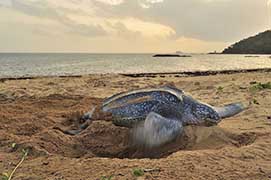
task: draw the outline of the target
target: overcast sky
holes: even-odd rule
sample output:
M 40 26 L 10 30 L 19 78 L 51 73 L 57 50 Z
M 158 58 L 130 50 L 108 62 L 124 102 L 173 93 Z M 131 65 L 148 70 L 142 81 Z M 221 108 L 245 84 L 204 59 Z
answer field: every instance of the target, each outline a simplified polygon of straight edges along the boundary
M 248 36 L 254 35 L 271 27 L 271 1 L 265 0 L 0 0 L 0 52 L 106 52 L 110 53 L 131 52 L 174 52 L 178 50 L 186 52 L 207 52 L 217 50 L 219 51 L 232 43 Z

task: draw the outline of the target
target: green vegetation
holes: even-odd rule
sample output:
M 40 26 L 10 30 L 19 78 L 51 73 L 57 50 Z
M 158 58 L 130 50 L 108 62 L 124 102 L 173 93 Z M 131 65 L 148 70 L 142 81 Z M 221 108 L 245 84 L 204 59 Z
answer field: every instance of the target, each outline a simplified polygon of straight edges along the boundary
M 201 85 L 200 84 L 200 82 L 195 82 L 194 84 L 197 86 Z
M 258 35 L 242 40 L 236 43 L 225 49 L 222 53 L 225 54 L 271 54 L 271 30 L 270 30 L 263 32 L 258 34 Z
M 23 148 L 22 152 L 22 156 L 20 161 L 12 171 L 11 173 L 7 173 L 7 172 L 2 173 L 2 175 L 1 180 L 11 180 L 14 174 L 19 167 L 23 162 L 28 155 L 28 150 L 24 150 Z M 12 146 L 12 148 L 15 148 L 16 144 L 17 143 L 13 143 Z
M 218 92 L 222 92 L 224 88 L 221 86 L 220 85 L 217 89 Z
M 15 142 L 11 144 L 11 151 L 14 152 L 17 150 L 17 144 Z
M 1 180 L 8 180 L 9 176 L 9 174 L 7 173 L 2 173 Z
M 13 148 L 11 149 L 15 149 L 17 145 L 16 143 L 12 143 L 11 147 Z
M 254 99 L 253 98 L 252 103 L 258 105 L 261 104 L 256 100 L 258 99 Z
M 267 89 L 271 89 L 271 82 L 264 83 L 258 82 L 256 82 L 251 85 L 253 85 L 250 89 L 250 90 L 255 91 Z
M 107 176 L 103 176 L 102 175 L 101 180 L 111 180 L 113 177 L 113 175 L 112 175 L 108 177 Z
M 132 174 L 137 177 L 143 176 L 144 174 L 144 170 L 139 168 L 135 168 L 137 169 L 133 169 Z

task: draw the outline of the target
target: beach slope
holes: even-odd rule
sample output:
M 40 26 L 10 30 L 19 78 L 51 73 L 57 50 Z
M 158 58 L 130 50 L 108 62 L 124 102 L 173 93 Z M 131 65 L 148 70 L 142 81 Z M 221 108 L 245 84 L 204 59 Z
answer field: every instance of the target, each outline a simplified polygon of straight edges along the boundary
M 221 180 L 226 179 L 271 179 L 271 89 L 257 84 L 271 82 L 271 72 L 254 72 L 248 73 L 222 74 L 206 76 L 196 76 L 192 77 L 175 74 L 132 77 L 121 75 L 93 75 L 78 77 L 58 77 L 12 80 L 0 80 L 0 172 L 11 172 L 20 159 L 22 149 L 29 149 L 29 154 L 23 163 L 14 174 L 14 180 L 31 179 L 49 180 L 100 179 L 112 176 L 112 180 L 141 179 L 153 179 L 157 180 L 170 179 L 217 179 Z M 173 85 L 187 92 L 197 99 L 212 105 L 222 105 L 234 102 L 243 102 L 247 105 L 248 109 L 234 117 L 225 120 L 215 127 L 186 127 L 184 134 L 173 142 L 157 149 L 136 148 L 132 146 L 129 138 L 130 134 L 128 129 L 115 126 L 106 118 L 95 121 L 83 132 L 76 136 L 70 136 L 62 133 L 61 130 L 71 128 L 78 123 L 78 117 L 84 112 L 101 103 L 104 98 L 119 92 L 146 87 L 154 87 L 169 84 Z M 145 171 L 143 176 L 137 177 L 133 173 L 137 167 Z

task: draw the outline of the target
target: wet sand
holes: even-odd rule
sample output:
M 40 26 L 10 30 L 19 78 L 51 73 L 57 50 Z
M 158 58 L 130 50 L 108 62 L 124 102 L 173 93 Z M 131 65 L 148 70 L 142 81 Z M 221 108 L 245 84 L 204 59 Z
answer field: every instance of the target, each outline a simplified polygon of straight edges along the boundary
M 21 149 L 29 149 L 29 155 L 22 165 L 16 172 L 14 176 L 14 180 L 46 179 L 50 180 L 99 179 L 103 176 L 112 176 L 112 180 L 139 179 L 235 179 L 271 179 L 271 89 L 252 90 L 253 82 L 271 82 L 271 72 L 236 72 L 232 74 L 220 74 L 204 76 L 185 76 L 177 74 L 159 74 L 134 76 L 120 75 L 95 75 L 72 77 L 58 77 L 14 79 L 7 79 L 0 81 L 0 172 L 10 172 L 16 165 L 20 159 Z M 222 105 L 237 101 L 245 102 L 249 107 L 246 111 L 234 117 L 226 119 L 217 126 L 213 127 L 186 127 L 184 134 L 173 142 L 160 148 L 152 149 L 146 149 L 131 147 L 129 139 L 129 129 L 115 126 L 108 120 L 102 118 L 94 122 L 81 134 L 74 136 L 65 135 L 58 129 L 68 129 L 75 125 L 79 116 L 84 112 L 101 103 L 104 98 L 119 92 L 140 88 L 161 86 L 161 85 L 171 84 L 187 92 L 197 99 L 213 105 Z M 136 168 L 140 168 L 146 171 L 142 177 L 135 177 L 131 172 Z M 12 143 L 16 143 L 15 148 L 10 147 Z

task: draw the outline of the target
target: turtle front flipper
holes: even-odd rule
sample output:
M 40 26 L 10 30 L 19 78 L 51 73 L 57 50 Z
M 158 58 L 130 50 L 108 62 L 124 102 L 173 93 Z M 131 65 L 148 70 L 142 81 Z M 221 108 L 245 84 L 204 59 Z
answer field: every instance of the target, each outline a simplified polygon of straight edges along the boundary
M 144 124 L 142 124 L 142 126 L 135 127 L 133 131 L 133 139 L 137 145 L 142 145 L 148 147 L 156 147 L 167 143 L 173 140 L 179 136 L 182 132 L 183 131 L 183 127 L 182 122 L 174 119 L 166 118 L 156 113 L 152 112 L 150 113 L 149 113 L 145 120 Z
M 216 112 L 217 112 L 221 119 L 231 117 L 245 110 L 246 108 L 244 104 L 239 102 L 237 103 L 233 103 L 226 105 L 223 107 L 213 107 Z

